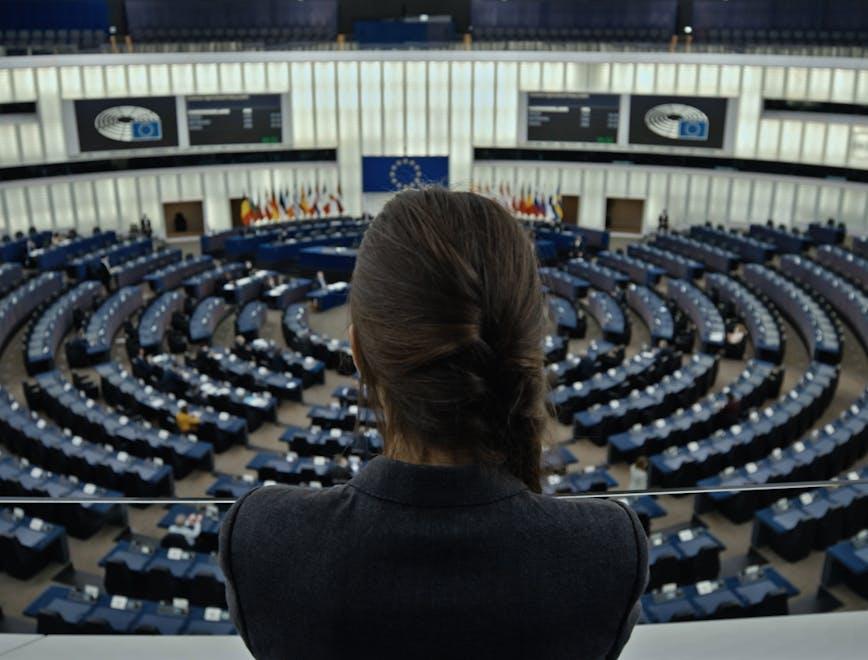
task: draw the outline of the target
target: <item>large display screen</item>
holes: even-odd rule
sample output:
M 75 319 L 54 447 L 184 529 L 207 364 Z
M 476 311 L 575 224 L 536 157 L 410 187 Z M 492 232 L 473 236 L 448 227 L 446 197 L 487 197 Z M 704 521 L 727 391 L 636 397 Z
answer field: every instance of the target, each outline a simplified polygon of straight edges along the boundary
M 727 109 L 727 99 L 721 98 L 666 96 L 640 96 L 630 97 L 629 143 L 636 144 L 707 148 L 719 149 L 723 147 Z
M 280 95 L 228 95 L 187 97 L 187 120 L 190 145 L 246 144 L 280 143 L 282 139 L 282 116 Z
M 175 97 L 136 97 L 74 101 L 75 118 L 78 136 L 79 150 L 83 152 L 178 146 L 178 129 Z
M 540 94 L 534 93 L 527 96 L 527 141 L 534 141 L 616 143 L 618 138 L 619 109 L 620 99 L 618 95 L 584 94 Z

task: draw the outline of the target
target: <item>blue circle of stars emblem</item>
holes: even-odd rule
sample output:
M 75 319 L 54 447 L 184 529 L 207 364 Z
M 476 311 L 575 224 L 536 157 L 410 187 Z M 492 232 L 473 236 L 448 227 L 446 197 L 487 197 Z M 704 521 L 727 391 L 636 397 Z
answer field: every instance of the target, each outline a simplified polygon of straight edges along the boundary
M 422 168 L 414 159 L 403 157 L 395 160 L 390 167 L 389 172 L 389 179 L 393 187 L 398 190 L 414 187 L 418 187 L 422 185 Z

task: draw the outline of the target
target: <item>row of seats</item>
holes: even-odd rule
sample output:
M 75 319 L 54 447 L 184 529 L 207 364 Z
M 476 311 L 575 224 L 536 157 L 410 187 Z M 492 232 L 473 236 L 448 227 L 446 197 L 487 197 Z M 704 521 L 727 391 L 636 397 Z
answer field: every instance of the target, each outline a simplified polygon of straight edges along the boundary
M 706 289 L 715 299 L 732 305 L 738 317 L 744 320 L 757 358 L 764 361 L 780 364 L 783 357 L 784 343 L 782 332 L 776 318 L 768 307 L 755 295 L 736 279 L 720 273 L 708 273 L 705 278 Z
M 565 270 L 569 273 L 586 281 L 598 289 L 608 292 L 612 292 L 628 282 L 628 277 L 619 271 L 599 263 L 580 258 L 568 260 L 564 265 Z
M 225 578 L 214 554 L 176 548 L 163 548 L 153 543 L 133 539 L 119 541 L 98 563 L 104 570 L 104 587 L 111 594 L 160 601 L 171 601 L 177 598 L 183 598 L 193 605 L 225 607 Z
M 863 598 L 868 598 L 868 527 L 864 527 L 851 538 L 837 544 L 828 549 L 826 554 L 821 582 L 824 587 L 830 586 L 842 581 L 848 585 L 852 590 Z
M 242 262 L 225 262 L 211 269 L 188 278 L 182 284 L 187 295 L 193 299 L 197 300 L 214 295 L 229 281 L 243 277 L 247 269 Z
M 305 356 L 298 352 L 287 349 L 279 345 L 274 340 L 258 338 L 252 342 L 236 343 L 232 346 L 233 353 L 244 360 L 249 360 L 268 369 L 279 372 L 290 373 L 294 377 L 300 379 L 303 387 L 307 388 L 325 382 L 325 363 L 310 356 Z
M 720 555 L 727 547 L 705 527 L 686 527 L 678 530 L 651 534 L 648 539 L 648 553 L 649 573 L 647 591 L 653 591 L 667 584 L 686 585 L 705 580 L 715 579 L 719 574 L 721 562 Z
M 849 282 L 809 260 L 797 255 L 784 255 L 780 261 L 780 269 L 783 274 L 787 275 L 809 287 L 831 304 L 850 325 L 863 347 L 868 351 L 868 296 Z
M 553 295 L 546 296 L 549 311 L 556 328 L 556 332 L 560 335 L 572 338 L 579 338 L 584 337 L 587 329 L 587 324 L 585 316 L 569 300 Z
M 174 262 L 148 274 L 144 279 L 155 293 L 161 293 L 176 288 L 185 280 L 189 278 L 212 268 L 214 264 L 213 259 L 209 256 L 203 255 Z
M 156 464 L 169 466 L 176 477 L 181 478 L 196 469 L 209 470 L 213 465 L 213 447 L 208 441 L 197 442 L 195 438 L 155 428 L 148 423 L 130 418 L 107 407 L 89 397 L 62 376 L 59 372 L 54 371 L 38 376 L 37 387 L 25 386 L 25 392 L 31 409 L 44 411 L 61 426 L 77 435 L 115 448 L 120 452 L 146 460 L 151 460 Z M 121 369 L 117 363 L 111 362 L 96 368 L 100 374 L 104 367 L 110 370 Z M 109 405 L 116 404 L 115 398 L 103 395 Z
M 125 526 L 127 521 L 127 512 L 124 505 L 102 501 L 85 505 L 63 502 L 64 498 L 73 500 L 122 497 L 122 493 L 80 480 L 73 475 L 61 475 L 31 464 L 28 459 L 7 455 L 0 450 L 0 496 L 46 498 L 37 504 L 28 504 L 22 507 L 30 515 L 62 525 L 70 535 L 80 538 L 87 538 L 106 525 Z
M 705 269 L 703 265 L 697 261 L 674 252 L 647 244 L 632 243 L 628 246 L 627 251 L 628 255 L 660 267 L 671 277 L 692 280 L 702 277 Z
M 765 242 L 751 236 L 739 234 L 734 230 L 727 231 L 721 228 L 715 228 L 708 226 L 695 225 L 690 228 L 689 233 L 691 237 L 737 254 L 741 260 L 746 262 L 763 263 L 767 262 L 778 252 L 773 244 Z
M 76 309 L 84 311 L 92 307 L 104 293 L 103 285 L 95 281 L 86 281 L 76 285 L 60 296 L 44 311 L 30 328 L 25 347 L 25 364 L 28 375 L 32 376 L 54 368 L 56 354 L 60 344 L 72 325 Z
M 24 612 L 26 616 L 36 618 L 38 634 L 109 634 L 226 635 L 237 634 L 227 610 L 215 607 L 205 607 L 191 606 L 182 600 L 174 600 L 170 603 L 128 598 L 124 596 L 105 594 L 95 587 L 87 586 L 80 590 L 74 587 L 54 585 L 49 587 L 27 606 Z
M 184 310 L 185 296 L 181 290 L 176 289 L 164 293 L 154 298 L 140 316 L 137 330 L 139 346 L 147 352 L 157 352 L 161 346 L 173 314 Z
M 151 272 L 179 261 L 182 257 L 181 251 L 177 249 L 165 249 L 141 256 L 119 265 L 111 272 L 116 286 L 121 287 L 138 284 Z
M 18 327 L 31 318 L 35 310 L 62 291 L 64 286 L 64 279 L 62 274 L 54 272 L 40 274 L 33 277 L 4 296 L 0 301 L 0 347 L 5 346 Z
M 25 580 L 35 575 L 52 562 L 64 564 L 70 560 L 66 530 L 63 526 L 50 523 L 36 517 L 28 517 L 22 508 L 0 509 L 0 570 L 20 580 Z
M 836 246 L 824 245 L 817 248 L 814 258 L 819 264 L 854 282 L 864 290 L 868 290 L 868 256 L 861 256 Z
M 61 428 L 52 425 L 36 414 L 25 409 L 4 389 L 0 389 L 0 427 L 3 443 L 18 456 L 25 457 L 43 469 L 74 476 L 83 482 L 95 484 L 133 496 L 149 496 L 172 495 L 174 482 L 171 468 L 162 464 L 159 460 L 142 459 L 93 441 L 94 436 L 74 434 L 68 425 Z
M 846 473 L 840 479 L 842 485 L 812 490 L 791 498 L 782 498 L 768 507 L 758 510 L 754 515 L 751 542 L 752 546 L 759 548 L 768 546 L 787 561 L 798 561 L 808 556 L 812 550 L 822 550 L 859 532 L 868 518 L 868 486 L 857 482 L 868 478 L 868 467 Z
M 192 362 L 188 357 L 187 363 L 200 372 L 229 383 L 233 386 L 253 391 L 267 392 L 280 401 L 301 401 L 304 380 L 287 371 L 274 371 L 251 360 L 241 358 L 229 350 L 221 347 L 199 348 Z M 298 357 L 295 362 L 301 371 L 306 371 L 305 358 Z M 316 368 L 315 364 L 309 367 Z
M 107 260 L 110 266 L 116 266 L 122 263 L 141 256 L 145 256 L 151 253 L 153 248 L 152 240 L 146 236 L 141 238 L 132 238 L 99 248 L 71 260 L 66 267 L 67 274 L 74 279 L 86 279 L 91 278 L 95 268 L 103 259 Z
M 648 287 L 654 287 L 666 272 L 660 267 L 638 258 L 624 253 L 620 249 L 613 252 L 603 251 L 597 255 L 597 262 L 601 265 L 623 272 L 637 285 Z
M 623 461 L 631 463 L 641 456 L 663 453 L 668 455 L 666 449 L 686 445 L 698 448 L 696 438 L 705 438 L 722 427 L 733 423 L 732 416 L 726 408 L 728 396 L 732 396 L 742 410 L 758 406 L 767 399 L 778 395 L 783 374 L 770 363 L 751 359 L 737 378 L 718 392 L 709 394 L 700 401 L 687 408 L 681 408 L 668 416 L 659 418 L 648 424 L 638 424 L 623 432 L 609 436 L 609 462 Z
M 28 49 L 32 48 L 51 49 L 57 47 L 67 47 L 84 50 L 91 50 L 97 48 L 106 41 L 106 32 L 101 29 L 62 29 L 5 29 L 2 33 L 2 45 L 9 49 Z
M 155 384 L 162 392 L 175 395 L 181 399 L 226 412 L 235 417 L 245 420 L 248 431 L 254 431 L 266 422 L 272 422 L 276 420 L 277 399 L 267 391 L 250 391 L 223 381 L 215 380 L 191 367 L 179 364 L 172 355 L 161 354 L 154 356 L 150 356 L 136 366 L 144 370 L 148 373 L 138 373 L 138 368 L 136 375 Z M 301 382 L 296 380 L 293 384 L 296 391 L 301 392 Z
M 625 290 L 625 299 L 629 307 L 638 314 L 649 330 L 651 343 L 655 345 L 664 341 L 671 344 L 674 340 L 675 334 L 675 325 L 671 311 L 661 297 L 649 287 L 638 285 L 631 283 Z
M 142 307 L 144 303 L 143 291 L 141 285 L 131 285 L 118 290 L 110 296 L 97 308 L 88 321 L 85 333 L 86 351 L 87 362 L 91 364 L 104 361 L 109 359 L 113 340 L 118 331 L 125 321 Z M 79 366 L 75 360 L 70 360 L 71 366 Z M 73 343 L 67 343 L 67 350 L 71 347 Z
M 191 342 L 210 344 L 217 326 L 232 312 L 232 307 L 222 297 L 210 296 L 199 301 L 194 310 L 189 323 L 189 338 Z
M 826 311 L 811 295 L 785 277 L 773 270 L 757 264 L 747 264 L 743 270 L 744 282 L 771 300 L 783 314 L 791 320 L 802 338 L 812 359 L 831 364 L 836 364 L 840 361 L 842 352 L 842 342 L 832 317 Z
M 381 452 L 383 447 L 383 438 L 376 429 L 366 429 L 357 431 L 338 428 L 324 428 L 314 425 L 307 427 L 290 425 L 282 433 L 279 440 L 286 443 L 289 451 L 301 457 L 346 455 L 350 454 L 365 458 L 373 454 Z
M 631 332 L 631 326 L 628 317 L 619 302 L 612 296 L 600 290 L 591 289 L 587 297 L 587 309 L 599 326 L 605 340 L 616 344 L 625 345 L 629 343 Z
M 804 235 L 795 233 L 783 227 L 776 227 L 758 224 L 750 224 L 748 231 L 748 235 L 769 243 L 775 245 L 778 251 L 784 253 L 801 253 L 807 250 L 812 244 L 812 240 L 808 237 Z
M 29 260 L 35 268 L 42 271 L 49 270 L 63 270 L 71 260 L 77 257 L 111 245 L 117 242 L 117 234 L 113 231 L 106 231 L 94 234 L 90 236 L 67 239 L 56 245 L 47 245 L 42 248 L 37 248 L 29 253 Z
M 297 304 L 288 306 L 282 318 L 282 329 L 284 338 L 288 346 L 304 355 L 309 356 L 321 361 L 330 369 L 335 369 L 340 375 L 353 375 L 356 370 L 352 360 L 352 355 L 348 340 L 332 339 L 312 331 L 309 325 L 307 308 L 303 305 Z M 565 344 L 562 340 L 561 346 L 566 353 Z
M 617 366 L 595 374 L 587 380 L 578 380 L 568 385 L 560 385 L 548 394 L 548 402 L 553 407 L 558 421 L 563 424 L 570 424 L 575 414 L 594 405 L 625 397 L 633 390 L 641 389 L 658 381 L 666 375 L 672 373 L 681 366 L 681 354 L 671 349 L 652 348 L 638 353 Z
M 585 410 L 576 413 L 573 418 L 573 433 L 575 438 L 587 437 L 600 446 L 605 445 L 609 436 L 623 431 L 638 423 L 646 423 L 691 404 L 711 387 L 716 377 L 718 362 L 717 357 L 703 353 L 695 353 L 683 367 L 663 377 L 659 383 L 649 385 L 641 390 L 634 390 L 625 398 L 612 400 L 604 404 L 596 404 Z
M 723 348 L 726 336 L 725 327 L 722 316 L 719 311 L 704 292 L 686 280 L 680 279 L 668 279 L 667 284 L 667 295 L 691 320 L 698 331 L 700 348 L 704 352 L 718 352 Z
M 268 308 L 265 302 L 257 300 L 252 300 L 244 305 L 236 316 L 235 325 L 235 332 L 236 336 L 240 335 L 249 341 L 254 339 L 258 336 L 266 321 Z
M 147 27 L 132 29 L 133 40 L 148 43 L 211 42 L 261 42 L 272 45 L 287 43 L 332 41 L 336 36 L 335 27 L 327 25 L 293 25 L 288 26 L 256 27 Z
M 771 565 L 750 565 L 737 575 L 715 580 L 705 580 L 681 587 L 670 583 L 641 597 L 642 615 L 640 622 L 654 623 L 747 617 L 787 615 L 789 611 L 788 600 L 799 593 L 798 589 Z
M 539 273 L 542 284 L 555 294 L 573 302 L 586 296 L 590 284 L 585 280 L 575 275 L 559 269 L 550 267 L 543 267 L 539 269 Z
M 548 364 L 546 368 L 547 379 L 551 387 L 555 388 L 571 383 L 587 380 L 601 371 L 618 366 L 623 362 L 625 350 L 623 345 L 617 345 L 602 339 L 593 339 L 582 354 L 576 355 L 569 353 L 562 360 Z
M 681 447 L 673 445 L 662 452 L 651 456 L 649 480 L 652 484 L 665 487 L 687 486 L 696 484 L 699 479 L 717 474 L 728 467 L 739 466 L 767 455 L 774 449 L 785 444 L 789 438 L 801 436 L 819 417 L 833 396 L 838 378 L 837 367 L 814 362 L 808 368 L 794 388 L 773 403 L 760 410 L 753 410 L 739 422 L 725 429 L 716 431 L 701 439 L 692 441 Z
M 774 449 L 769 456 L 759 461 L 749 463 L 738 469 L 731 466 L 723 471 L 720 475 L 699 481 L 698 486 L 709 487 L 827 479 L 865 454 L 866 444 L 866 419 L 868 415 L 866 408 L 866 394 L 833 422 L 793 443 L 784 449 Z M 695 507 L 698 512 L 716 508 L 733 521 L 741 522 L 750 518 L 755 510 L 772 502 L 773 495 L 767 491 L 723 491 L 703 494 L 696 498 Z
M 741 261 L 738 255 L 729 250 L 725 249 L 683 236 L 667 233 L 658 233 L 653 237 L 652 245 L 659 248 L 680 254 L 703 264 L 706 269 L 726 273 L 735 269 Z
M 272 271 L 259 269 L 244 277 L 227 282 L 223 287 L 222 294 L 226 301 L 239 307 L 251 301 L 258 299 L 262 293 L 276 285 L 276 273 Z
M 291 304 L 304 301 L 307 293 L 311 291 L 313 287 L 313 281 L 307 278 L 293 277 L 282 283 L 265 291 L 261 296 L 263 301 L 267 304 L 269 309 L 284 311 Z

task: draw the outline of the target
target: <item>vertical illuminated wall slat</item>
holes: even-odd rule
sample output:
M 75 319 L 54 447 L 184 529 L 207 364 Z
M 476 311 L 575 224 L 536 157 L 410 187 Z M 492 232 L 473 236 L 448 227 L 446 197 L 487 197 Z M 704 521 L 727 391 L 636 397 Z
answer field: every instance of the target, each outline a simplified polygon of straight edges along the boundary
M 403 86 L 405 82 L 404 71 L 404 63 L 400 61 L 396 62 L 387 61 L 382 63 L 382 101 L 383 139 L 384 155 L 405 155 L 405 115 Z
M 242 69 L 240 63 L 220 63 L 218 72 L 219 80 L 219 86 L 221 93 L 240 93 L 244 91 L 244 87 L 242 77 Z
M 93 187 L 95 202 L 95 208 L 97 221 L 102 230 L 117 229 L 127 230 L 130 222 L 137 220 L 135 217 L 130 219 L 125 223 L 118 216 L 118 203 L 115 192 L 114 180 L 110 178 L 98 178 L 93 180 Z
M 496 75 L 497 83 L 495 90 L 495 101 L 496 111 L 494 119 L 495 127 L 494 142 L 497 147 L 509 147 L 514 146 L 518 143 L 517 134 L 519 124 L 518 111 L 519 96 L 518 81 L 518 65 L 514 62 L 498 62 Z
M 738 105 L 738 128 L 735 139 L 735 156 L 742 158 L 752 158 L 756 154 L 757 136 L 762 108 L 762 87 L 763 71 L 761 67 L 755 66 L 744 66 L 742 73 L 742 91 Z
M 312 73 L 311 63 L 301 62 L 293 62 L 290 66 L 290 75 L 292 120 L 294 144 L 298 148 L 309 148 L 315 145 L 316 135 L 314 120 Z
M 220 92 L 220 82 L 218 66 L 216 63 L 197 63 L 195 66 L 195 72 L 196 94 L 216 94 Z
M 313 87 L 316 118 L 315 123 L 316 134 L 315 144 L 319 146 L 328 146 L 335 147 L 338 143 L 337 120 L 336 82 L 335 63 L 327 62 L 313 64 Z
M 473 120 L 472 141 L 473 146 L 491 146 L 494 142 L 495 112 L 495 68 L 494 63 L 484 62 L 475 62 L 473 66 L 473 105 L 471 111 Z
M 451 67 L 451 116 L 450 153 L 450 182 L 453 187 L 465 189 L 469 186 L 472 178 L 472 163 L 473 159 L 472 138 L 472 118 L 471 114 L 472 94 L 471 84 L 472 70 L 472 62 L 452 62 Z
M 793 210 L 796 200 L 796 195 L 797 185 L 786 181 L 773 181 L 774 189 L 773 201 L 774 217 L 776 223 L 791 226 L 793 219 Z M 768 218 L 756 218 L 756 222 L 763 222 Z
M 243 89 L 245 93 L 257 94 L 267 92 L 268 90 L 265 64 L 261 62 L 245 62 L 242 66 L 242 71 Z
M 161 95 L 170 94 L 172 90 L 172 85 L 169 66 L 166 64 L 156 64 L 149 67 L 149 73 L 150 95 Z
M 210 231 L 217 231 L 230 228 L 232 224 L 230 213 L 230 196 L 226 188 L 223 173 L 218 171 L 206 171 L 202 176 L 203 194 L 203 213 L 206 229 Z
M 131 223 L 138 223 L 140 219 L 140 213 L 135 176 L 118 176 L 115 181 L 119 212 L 120 212 L 119 225 L 122 230 L 126 231 Z M 157 229 L 160 225 L 157 218 L 152 217 L 151 221 L 157 225 L 153 229 Z
M 428 113 L 428 153 L 432 155 L 448 155 L 450 143 L 450 106 L 451 102 L 450 77 L 450 62 L 429 62 L 428 69 L 429 90 Z M 360 114 L 364 116 L 366 110 Z M 362 108 L 366 108 L 363 102 Z
M 126 67 L 122 65 L 108 65 L 104 67 L 105 87 L 106 95 L 110 97 L 120 97 L 129 95 L 126 74 Z
M 427 67 L 426 62 L 406 62 L 406 137 L 407 153 L 417 155 L 427 155 L 428 149 L 428 128 L 427 124 L 428 110 L 427 106 L 428 92 Z
M 347 213 L 360 214 L 362 209 L 360 166 L 361 168 L 362 146 L 358 117 L 360 112 L 359 87 L 360 66 L 354 62 L 343 62 L 338 64 L 338 86 L 342 91 L 340 102 L 338 119 L 339 123 L 338 131 L 341 139 L 341 147 L 338 151 L 338 179 L 335 184 L 340 183 L 344 206 Z
M 366 110 L 360 113 L 360 125 L 362 150 L 365 155 L 383 155 L 383 142 L 382 129 L 383 125 L 382 110 L 382 85 L 381 74 L 382 68 L 380 62 L 361 62 L 360 66 L 360 77 L 359 92 L 361 96 L 361 104 Z
M 45 67 L 37 69 L 36 76 L 38 95 L 37 113 L 42 130 L 43 145 L 45 149 L 44 159 L 57 161 L 65 159 L 66 154 L 62 121 L 62 107 L 60 85 L 57 67 Z

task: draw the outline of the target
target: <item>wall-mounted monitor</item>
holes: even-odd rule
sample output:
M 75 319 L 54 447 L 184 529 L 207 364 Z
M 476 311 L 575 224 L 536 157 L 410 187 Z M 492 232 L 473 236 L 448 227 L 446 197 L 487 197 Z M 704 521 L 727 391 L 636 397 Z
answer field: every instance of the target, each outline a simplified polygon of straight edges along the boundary
M 136 97 L 129 98 L 74 100 L 75 121 L 80 152 L 108 151 L 178 146 L 178 136 L 176 97 Z
M 727 113 L 728 99 L 722 98 L 672 96 L 639 96 L 630 96 L 629 143 L 636 144 L 717 149 L 723 148 Z
M 620 111 L 620 99 L 619 95 L 597 94 L 557 94 L 529 93 L 527 97 L 526 126 L 527 124 L 527 141 L 566 142 L 583 142 L 612 144 L 617 142 Z
M 193 96 L 186 98 L 186 109 L 190 146 L 232 144 L 266 144 L 281 143 L 283 119 L 281 96 L 277 94 L 247 95 L 246 94 L 233 95 Z

